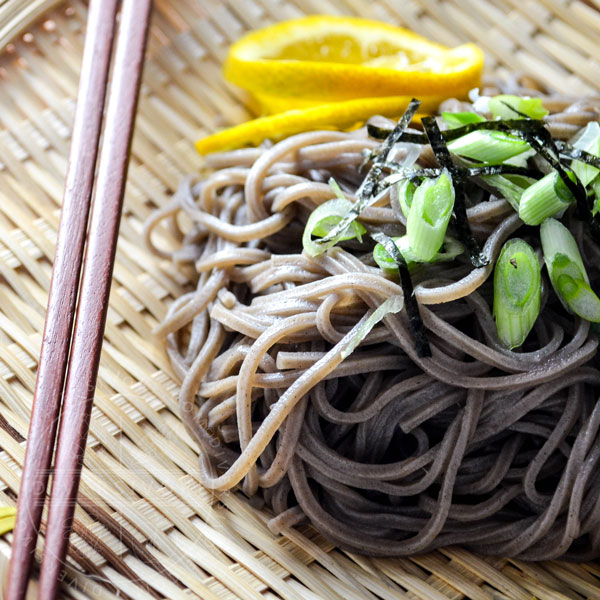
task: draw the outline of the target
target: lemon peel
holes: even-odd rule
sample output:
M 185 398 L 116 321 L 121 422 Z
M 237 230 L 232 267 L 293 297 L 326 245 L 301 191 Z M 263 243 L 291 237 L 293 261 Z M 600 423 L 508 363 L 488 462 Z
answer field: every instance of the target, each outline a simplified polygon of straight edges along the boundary
M 366 120 L 374 114 L 390 117 L 398 117 L 409 104 L 411 97 L 402 96 L 381 98 L 363 98 L 341 102 L 322 104 L 309 108 L 292 110 L 255 119 L 215 133 L 197 141 L 195 145 L 197 151 L 202 154 L 233 149 L 246 145 L 257 145 L 267 138 L 276 141 L 295 134 L 314 129 L 344 129 Z M 420 108 L 425 112 L 435 110 L 444 97 L 424 98 Z
M 0 536 L 8 532 L 13 530 L 15 525 L 16 519 L 16 508 L 7 506 L 0 506 Z

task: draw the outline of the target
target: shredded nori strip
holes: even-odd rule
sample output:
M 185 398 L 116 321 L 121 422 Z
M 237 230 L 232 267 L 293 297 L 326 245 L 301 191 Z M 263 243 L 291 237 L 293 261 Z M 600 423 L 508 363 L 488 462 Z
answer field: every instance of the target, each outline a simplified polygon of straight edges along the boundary
M 399 140 L 419 108 L 421 102 L 413 98 L 409 104 L 405 112 L 390 134 L 385 140 L 379 152 L 375 157 L 370 170 L 356 192 L 357 201 L 344 217 L 340 221 L 336 226 L 332 228 L 328 234 L 322 238 L 315 240 L 315 243 L 321 245 L 329 242 L 344 232 L 348 227 L 360 214 L 368 205 L 376 190 L 380 178 L 383 171 L 383 166 L 386 162 L 389 154 L 393 147 Z
M 420 313 L 409 271 L 405 261 L 401 253 L 392 239 L 392 238 L 381 232 L 370 234 L 374 240 L 382 244 L 386 251 L 392 258 L 396 264 L 398 270 L 400 282 L 403 292 L 405 305 L 409 322 L 409 327 L 415 342 L 415 346 L 418 357 L 422 358 L 431 357 L 431 349 L 425 332 L 425 328 Z
M 562 180 L 576 200 L 576 207 L 575 216 L 580 220 L 586 223 L 595 242 L 600 243 L 600 219 L 597 215 L 593 216 L 585 188 L 581 182 L 572 171 L 575 181 L 570 178 L 560 159 L 560 151 L 551 135 L 549 131 L 543 126 L 534 132 L 525 132 L 519 133 L 520 137 L 529 143 L 531 147 L 551 165 L 558 173 Z
M 391 133 L 393 128 L 381 127 L 367 122 L 367 132 L 369 136 L 375 139 L 380 140 L 385 140 Z
M 468 124 L 459 128 L 442 131 L 443 138 L 448 142 L 459 138 L 473 131 L 481 130 L 496 131 L 502 131 L 507 133 L 516 132 L 534 132 L 544 128 L 542 121 L 530 119 L 512 119 L 508 120 L 486 121 Z
M 386 140 L 395 129 L 381 127 L 368 123 L 367 126 L 367 132 L 370 137 L 379 140 Z M 403 131 L 401 138 L 398 141 L 423 145 L 428 143 L 425 135 L 421 133 Z
M 473 167 L 462 167 L 454 164 L 452 168 L 464 176 L 473 177 L 493 175 L 519 175 L 539 179 L 540 175 L 539 170 L 525 167 L 519 167 L 514 165 L 501 164 L 497 165 L 485 165 Z M 431 168 L 415 169 L 411 167 L 405 167 L 393 162 L 389 162 L 383 165 L 395 174 L 399 174 L 406 175 L 406 178 L 413 178 L 418 176 L 429 177 L 436 177 L 440 175 L 442 171 L 441 169 Z
M 487 165 L 479 167 L 454 167 L 464 176 L 470 178 L 473 183 L 479 187 L 487 190 L 486 184 L 477 178 L 489 175 L 519 175 L 532 178 L 537 180 L 541 176 L 539 170 L 508 165 Z M 441 175 L 443 169 L 437 168 L 427 168 L 417 169 L 409 167 L 403 167 L 394 163 L 386 163 L 386 167 L 391 171 L 391 174 L 381 180 L 377 189 L 377 195 L 390 186 L 407 179 L 418 185 L 420 178 L 435 178 Z
M 451 173 L 455 192 L 454 213 L 453 221 L 460 240 L 466 248 L 470 256 L 471 262 L 475 267 L 482 267 L 489 264 L 489 260 L 481 251 L 478 244 L 473 235 L 467 218 L 465 198 L 465 184 L 466 178 L 460 167 L 456 166 L 453 162 L 445 141 L 434 117 L 423 117 L 422 123 L 433 151 L 440 165 Z
M 505 120 L 485 121 L 467 124 L 463 126 L 452 129 L 444 130 L 441 134 L 447 142 L 452 141 L 474 131 L 483 130 L 511 132 L 522 132 L 536 131 L 543 127 L 543 122 L 539 120 L 529 119 L 511 119 Z M 420 133 L 408 132 L 404 132 L 399 141 L 425 145 L 428 143 L 427 136 Z M 367 126 L 368 134 L 373 138 L 382 140 L 387 138 L 393 130 L 369 124 Z
M 438 161 L 443 168 L 453 171 L 455 168 L 450 152 L 447 147 L 444 138 L 435 118 L 436 117 L 423 117 L 422 122 L 427 138 Z
M 356 195 L 358 200 L 357 204 L 368 200 L 373 194 L 376 185 L 380 177 L 385 163 L 389 154 L 393 147 L 399 140 L 409 125 L 421 104 L 419 100 L 412 99 L 403 115 L 394 128 L 391 134 L 386 139 L 379 152 L 375 158 L 372 166 L 367 175 L 357 190 Z
M 387 162 L 384 166 L 390 170 L 392 174 L 402 175 L 403 177 L 411 179 L 417 177 L 438 177 L 443 170 L 439 168 L 424 168 L 406 167 L 394 162 Z
M 600 158 L 581 149 L 576 148 L 562 141 L 555 141 L 555 144 L 558 149 L 561 156 L 572 159 L 577 160 L 600 169 Z
M 536 179 L 540 178 L 539 170 L 526 167 L 521 167 L 513 165 L 503 164 L 499 165 L 484 165 L 476 167 L 466 167 L 462 169 L 466 175 L 471 177 L 495 175 L 519 175 Z

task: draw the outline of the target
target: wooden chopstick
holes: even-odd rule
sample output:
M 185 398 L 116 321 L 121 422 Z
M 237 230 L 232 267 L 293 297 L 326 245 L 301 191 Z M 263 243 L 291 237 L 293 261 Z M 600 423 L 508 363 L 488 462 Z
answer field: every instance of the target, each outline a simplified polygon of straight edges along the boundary
M 112 78 L 107 107 L 103 144 L 101 149 L 76 318 L 63 402 L 63 409 L 59 431 L 45 543 L 40 577 L 39 600 L 53 600 L 57 595 L 62 567 L 66 554 L 73 517 L 99 364 L 113 269 L 134 124 L 150 18 L 152 0 L 123 0 Z
M 41 600 L 53 600 L 57 594 L 72 523 L 102 344 L 133 128 L 150 17 L 151 0 L 124 0 L 123 4 L 105 125 L 103 146 L 101 150 L 78 305 L 72 340 L 55 461 L 52 489 L 38 596 Z M 48 413 L 42 414 L 41 393 L 32 420 L 33 449 L 27 451 L 32 457 L 26 462 L 27 476 L 33 480 L 20 495 L 19 507 L 24 507 L 21 522 L 31 515 L 37 518 L 21 525 L 20 549 L 11 569 L 6 600 L 19 600 L 24 597 L 42 508 L 56 426 L 33 421 L 48 419 Z M 56 399 L 51 405 L 55 423 L 64 375 L 64 366 L 69 345 L 75 294 L 61 297 L 55 292 L 55 313 L 47 315 L 47 331 L 55 332 L 58 314 L 61 318 L 60 329 L 52 339 L 44 337 L 44 351 L 63 370 L 53 373 L 50 389 Z M 100 29 L 87 34 L 102 38 L 107 47 L 111 47 L 116 13 L 116 0 L 92 0 L 90 7 L 90 25 Z M 61 254 L 54 268 L 53 281 L 78 280 L 83 244 L 74 252 L 70 246 L 72 231 L 61 225 L 62 252 L 69 248 L 70 263 Z M 105 86 L 105 79 L 101 92 L 80 95 L 79 103 L 85 104 L 78 112 L 101 119 Z M 96 159 L 98 136 L 93 149 L 89 143 L 76 147 L 74 137 L 70 168 L 76 170 L 80 160 L 88 167 Z M 82 82 L 92 77 L 88 69 L 94 70 L 94 55 L 83 65 Z M 61 221 L 83 218 L 66 214 Z M 82 137 L 86 136 L 85 119 L 82 125 Z M 68 291 L 78 290 L 71 282 Z M 61 353 L 62 361 L 52 355 Z M 86 54 L 91 43 L 86 40 Z M 73 190 L 66 187 L 66 197 Z
M 7 600 L 16 600 L 24 597 L 31 569 L 45 498 L 67 365 L 89 213 L 107 83 L 112 51 L 118 0 L 92 0 L 90 4 L 84 52 L 67 174 L 44 331 L 19 498 L 11 562 L 5 595 Z

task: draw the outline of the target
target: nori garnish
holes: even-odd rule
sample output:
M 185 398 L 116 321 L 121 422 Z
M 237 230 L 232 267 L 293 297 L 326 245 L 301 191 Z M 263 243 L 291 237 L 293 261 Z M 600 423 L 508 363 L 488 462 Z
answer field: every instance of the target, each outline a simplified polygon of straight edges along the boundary
M 595 242 L 600 243 L 600 220 L 597 215 L 593 217 L 585 188 L 581 182 L 573 172 L 569 170 L 574 177 L 574 181 L 570 178 L 560 158 L 560 151 L 550 133 L 545 127 L 541 126 L 536 132 L 518 132 L 519 137 L 523 139 L 557 171 L 562 180 L 576 200 L 576 207 L 575 216 L 587 224 L 589 228 L 591 235 Z
M 454 167 L 463 177 L 470 178 L 472 182 L 479 187 L 487 188 L 476 178 L 489 175 L 519 175 L 539 179 L 541 174 L 537 169 L 533 169 L 501 164 L 503 165 L 487 165 L 476 167 L 464 167 L 456 166 Z M 401 181 L 407 179 L 418 185 L 421 178 L 435 178 L 440 176 L 442 172 L 442 168 L 422 168 L 404 167 L 392 162 L 384 164 L 392 173 L 380 181 L 377 190 L 377 194 L 381 193 L 384 189 Z
M 381 127 L 367 122 L 367 132 L 369 136 L 375 139 L 382 140 L 386 139 L 390 134 L 392 130 L 391 128 Z
M 428 139 L 436 158 L 442 167 L 448 170 L 451 174 L 455 192 L 454 213 L 454 224 L 460 240 L 465 246 L 469 254 L 473 266 L 482 267 L 489 264 L 489 260 L 481 251 L 473 235 L 467 218 L 465 198 L 465 186 L 466 178 L 460 167 L 456 166 L 453 162 L 445 141 L 434 117 L 423 117 L 422 122 Z
M 572 159 L 578 160 L 596 168 L 600 169 L 600 158 L 581 149 L 576 148 L 564 142 L 556 140 L 555 144 L 559 151 L 561 156 Z
M 474 267 L 482 267 L 489 264 L 489 260 L 481 251 L 472 233 L 466 214 L 466 192 L 468 183 L 482 185 L 477 178 L 488 175 L 520 175 L 537 179 L 544 175 L 541 170 L 504 164 L 498 165 L 479 165 L 469 166 L 459 161 L 454 162 L 446 143 L 478 130 L 501 131 L 523 140 L 556 171 L 573 196 L 576 202 L 575 216 L 587 224 L 593 240 L 600 244 L 600 213 L 593 215 L 589 199 L 584 186 L 571 169 L 571 161 L 577 160 L 600 169 L 600 158 L 564 142 L 553 139 L 543 120 L 533 119 L 506 102 L 502 103 L 521 118 L 476 122 L 441 132 L 434 117 L 423 117 L 422 122 L 425 134 L 405 131 L 416 109 L 409 113 L 418 102 L 413 100 L 399 124 L 392 129 L 367 123 L 367 133 L 374 139 L 385 140 L 380 153 L 371 154 L 374 164 L 359 190 L 359 200 L 352 212 L 337 226 L 342 232 L 356 217 L 374 193 L 402 179 L 416 180 L 437 177 L 446 169 L 450 172 L 455 190 L 455 200 L 453 222 L 459 237 L 467 249 Z M 409 322 L 419 356 L 431 356 L 431 352 L 417 304 L 406 263 L 393 241 L 383 233 L 372 234 L 373 239 L 381 243 L 397 265 L 406 305 Z M 404 142 L 422 145 L 430 144 L 441 168 L 423 168 L 405 167 L 393 162 L 386 162 L 389 151 L 396 142 Z M 381 181 L 381 175 L 385 169 L 391 174 Z
M 357 191 L 356 194 L 359 203 L 371 197 L 375 188 L 377 182 L 382 173 L 383 165 L 387 160 L 389 154 L 393 147 L 400 139 L 416 113 L 420 105 L 420 100 L 412 99 L 403 115 L 388 137 L 385 140 L 378 155 L 374 159 L 373 165 Z
M 441 134 L 446 142 L 452 141 L 474 131 L 481 130 L 511 132 L 525 132 L 536 131 L 543 127 L 543 121 L 529 119 L 513 119 L 505 120 L 487 121 L 472 123 L 459 127 L 442 131 Z M 404 132 L 399 141 L 424 145 L 429 142 L 425 134 L 410 132 Z M 373 138 L 382 140 L 387 138 L 393 130 L 369 124 L 367 126 L 368 134 Z
M 374 240 L 382 244 L 386 251 L 392 258 L 396 264 L 403 293 L 411 333 L 414 339 L 417 355 L 421 358 L 431 357 L 431 349 L 425 332 L 425 328 L 419 310 L 418 303 L 414 294 L 414 290 L 407 265 L 402 255 L 393 240 L 388 236 L 383 233 L 379 232 L 370 235 Z
M 374 194 L 383 170 L 383 166 L 387 160 L 389 154 L 394 145 L 398 142 L 405 130 L 409 125 L 421 104 L 419 100 L 412 99 L 403 115 L 390 134 L 385 140 L 379 152 L 374 158 L 373 164 L 363 181 L 356 192 L 357 201 L 344 217 L 340 221 L 336 226 L 332 228 L 328 234 L 322 238 L 315 240 L 315 243 L 321 245 L 329 242 L 334 239 L 346 230 L 349 225 L 353 222 L 368 205 Z
M 521 167 L 513 165 L 500 164 L 498 165 L 484 165 L 472 167 L 463 167 L 456 165 L 452 166 L 454 170 L 467 177 L 474 177 L 492 175 L 519 175 L 538 179 L 541 176 L 538 170 L 525 167 Z M 406 175 L 406 178 L 423 177 L 438 177 L 441 173 L 443 169 L 435 168 L 427 168 L 417 169 L 410 167 L 405 167 L 393 162 L 388 162 L 383 166 L 389 169 L 392 173 Z
M 467 167 L 462 169 L 466 175 L 472 177 L 494 175 L 519 175 L 536 179 L 540 178 L 539 170 L 526 167 L 521 167 L 513 165 L 503 164 L 499 165 L 484 165 L 476 167 Z
M 379 140 L 386 140 L 394 130 L 390 128 L 386 128 L 367 123 L 367 132 L 370 137 Z M 424 145 L 428 143 L 425 135 L 421 133 L 409 132 L 404 131 L 401 137 L 398 141 Z
M 571 159 L 580 161 L 600 169 L 600 158 L 585 151 L 574 147 L 562 141 L 555 141 L 555 146 L 558 150 L 561 156 Z M 586 193 L 586 198 L 585 202 L 582 200 L 584 218 L 589 228 L 591 235 L 595 242 L 600 243 L 600 217 L 598 213 L 594 215 L 591 210 Z M 585 190 L 582 184 L 578 181 L 579 185 Z M 578 200 L 578 211 L 579 209 L 579 198 L 576 196 Z
M 542 121 L 531 119 L 512 119 L 508 120 L 487 121 L 476 123 L 471 123 L 459 128 L 443 131 L 442 135 L 447 142 L 457 139 L 473 131 L 481 130 L 502 131 L 507 133 L 516 132 L 534 132 L 544 128 Z

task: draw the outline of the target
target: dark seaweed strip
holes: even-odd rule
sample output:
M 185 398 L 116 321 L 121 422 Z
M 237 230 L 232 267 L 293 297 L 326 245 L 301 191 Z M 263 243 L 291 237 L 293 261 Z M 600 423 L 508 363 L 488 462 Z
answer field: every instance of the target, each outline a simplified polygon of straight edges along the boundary
M 478 167 L 473 167 L 465 168 L 464 170 L 466 174 L 472 177 L 494 175 L 520 175 L 537 179 L 541 176 L 539 170 L 526 167 L 520 167 L 512 165 L 503 164 L 499 165 L 486 165 Z
M 451 173 L 455 192 L 454 215 L 453 221 L 459 237 L 468 251 L 473 266 L 482 267 L 489 264 L 489 260 L 481 251 L 472 233 L 467 217 L 465 199 L 465 177 L 460 168 L 453 163 L 452 158 L 445 141 L 434 117 L 426 117 L 421 120 L 434 153 L 439 163 Z
M 480 130 L 512 132 L 513 131 L 519 131 L 530 132 L 539 130 L 543 125 L 542 121 L 531 119 L 511 119 L 505 120 L 486 121 L 468 124 L 454 129 L 444 130 L 441 135 L 447 142 L 452 141 L 474 131 Z M 425 134 L 410 132 L 404 132 L 399 141 L 423 145 L 427 144 L 427 138 Z M 376 139 L 385 139 L 390 135 L 393 130 L 368 124 L 367 129 L 370 136 Z
M 419 145 L 427 145 L 428 141 L 426 136 L 422 133 L 408 132 L 404 132 L 399 140 L 400 142 L 411 143 Z
M 440 175 L 442 170 L 438 168 L 420 168 L 406 167 L 394 162 L 388 162 L 383 166 L 389 169 L 394 174 L 400 174 L 406 176 L 406 178 L 423 177 L 436 177 Z
M 575 175 L 575 182 L 570 178 L 559 157 L 559 150 L 549 132 L 544 127 L 537 132 L 532 134 L 524 133 L 520 135 L 526 142 L 556 170 L 563 181 L 572 194 L 576 201 L 576 217 L 584 222 L 589 226 L 592 236 L 596 242 L 600 243 L 600 222 L 592 216 L 592 212 L 587 198 L 587 194 L 584 187 L 579 179 Z
M 411 333 L 414 339 L 417 354 L 420 358 L 431 357 L 431 349 L 425 332 L 425 328 L 420 314 L 409 271 L 405 261 L 402 255 L 393 240 L 388 236 L 380 232 L 370 235 L 374 240 L 382 244 L 386 251 L 393 259 L 398 269 L 399 277 L 403 293 Z
M 570 149 L 574 155 L 578 150 L 565 144 L 558 145 L 546 128 L 541 124 L 536 130 L 526 131 L 517 131 L 516 134 L 524 140 L 558 172 L 561 178 L 576 200 L 576 217 L 586 223 L 592 237 L 596 243 L 600 243 L 600 216 L 592 214 L 585 188 L 575 175 L 575 182 L 569 177 L 560 158 L 561 148 L 565 150 Z M 593 156 L 581 151 L 581 159 L 585 158 L 594 164 Z
M 382 127 L 369 123 L 367 123 L 367 132 L 369 136 L 375 139 L 382 140 L 386 139 L 390 134 L 392 132 L 392 128 Z
M 489 175 L 520 175 L 537 179 L 541 178 L 539 170 L 520 167 L 509 165 L 485 165 L 487 166 L 466 168 L 460 167 L 455 167 L 463 176 L 472 178 L 472 182 L 479 187 L 487 190 L 488 188 L 477 178 Z M 430 168 L 416 169 L 409 167 L 405 167 L 392 163 L 386 163 L 386 167 L 389 167 L 391 174 L 380 181 L 377 190 L 377 195 L 390 186 L 407 179 L 417 184 L 421 178 L 435 178 L 441 175 L 443 169 L 435 168 Z
M 564 142 L 556 141 L 555 144 L 559 151 L 560 155 L 571 159 L 575 159 L 600 169 L 600 158 L 583 150 L 574 147 Z
M 481 130 L 486 130 L 510 132 L 524 132 L 526 133 L 539 131 L 544 126 L 542 121 L 531 119 L 510 119 L 506 120 L 487 121 L 476 123 L 471 123 L 459 128 L 443 131 L 442 136 L 447 142 L 452 141 L 474 131 Z
M 455 166 L 452 160 L 451 154 L 447 147 L 444 138 L 435 118 L 436 117 L 423 117 L 422 123 L 429 142 L 436 157 L 441 166 L 451 171 L 455 171 Z
M 472 177 L 492 175 L 519 175 L 538 179 L 540 175 L 539 170 L 525 167 L 520 167 L 512 165 L 501 164 L 499 165 L 486 165 L 475 167 L 461 167 L 454 164 L 453 169 L 462 175 Z M 415 169 L 411 167 L 405 167 L 393 162 L 387 162 L 384 166 L 394 173 L 399 174 L 406 175 L 407 179 L 419 176 L 424 177 L 438 177 L 441 173 L 441 169 L 433 168 Z
M 340 221 L 327 235 L 314 241 L 320 245 L 330 242 L 344 232 L 348 227 L 360 214 L 368 204 L 375 191 L 383 170 L 383 166 L 387 160 L 388 156 L 394 145 L 398 142 L 404 131 L 409 125 L 420 105 L 420 100 L 412 99 L 403 115 L 389 136 L 385 139 L 380 151 L 375 158 L 372 166 L 368 173 L 356 192 L 357 201 L 344 217 Z
M 458 235 L 459 239 L 465 246 L 469 254 L 472 265 L 477 268 L 486 266 L 491 261 L 482 252 L 472 233 L 467 216 L 465 198 L 465 181 L 459 181 L 454 184 L 455 192 L 455 199 L 453 223 Z
M 383 165 L 387 160 L 387 158 L 394 145 L 398 142 L 404 132 L 409 125 L 417 111 L 420 105 L 420 100 L 412 99 L 403 115 L 391 133 L 385 140 L 380 151 L 376 157 L 370 170 L 356 192 L 358 203 L 368 200 L 373 194 L 376 184 L 382 174 Z
M 370 137 L 379 140 L 386 140 L 394 130 L 390 128 L 385 128 L 370 124 L 367 124 L 367 132 Z M 427 144 L 427 139 L 425 135 L 421 133 L 409 132 L 404 131 L 399 141 L 423 145 Z

